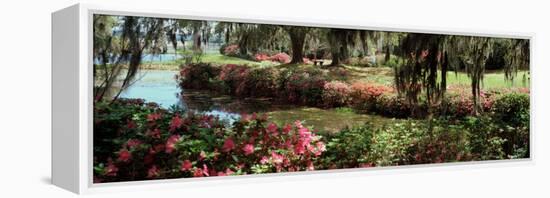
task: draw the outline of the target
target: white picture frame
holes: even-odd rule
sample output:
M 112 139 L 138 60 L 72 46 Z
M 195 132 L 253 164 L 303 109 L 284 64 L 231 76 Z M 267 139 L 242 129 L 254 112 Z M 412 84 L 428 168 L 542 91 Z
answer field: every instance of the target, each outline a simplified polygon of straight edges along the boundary
M 323 27 L 413 32 L 444 34 L 485 36 L 529 39 L 531 44 L 531 53 L 535 42 L 535 35 L 531 33 L 516 33 L 485 31 L 469 31 L 402 26 L 379 26 L 379 24 L 359 24 L 347 21 L 325 21 L 310 19 L 286 18 L 274 16 L 250 16 L 243 13 L 239 14 L 213 13 L 200 13 L 188 11 L 162 10 L 149 10 L 126 8 L 116 8 L 85 4 L 78 4 L 52 13 L 52 184 L 75 193 L 82 194 L 105 192 L 139 190 L 145 185 L 149 188 L 188 188 L 198 186 L 239 184 L 280 181 L 300 179 L 313 179 L 358 176 L 386 173 L 399 173 L 438 168 L 451 169 L 476 168 L 504 166 L 523 166 L 533 164 L 534 142 L 534 119 L 531 119 L 530 144 L 530 158 L 526 159 L 451 163 L 369 168 L 362 168 L 318 171 L 253 175 L 230 177 L 192 178 L 95 184 L 92 181 L 92 165 L 93 109 L 92 86 L 93 82 L 92 69 L 92 18 L 93 14 L 132 15 L 138 16 L 229 21 L 292 25 L 301 25 Z M 531 114 L 536 107 L 533 101 L 535 97 L 531 97 Z

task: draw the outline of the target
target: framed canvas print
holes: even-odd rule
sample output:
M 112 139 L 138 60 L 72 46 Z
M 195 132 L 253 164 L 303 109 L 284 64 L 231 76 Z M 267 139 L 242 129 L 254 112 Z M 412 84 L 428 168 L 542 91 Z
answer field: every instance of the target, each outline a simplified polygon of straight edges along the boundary
M 57 12 L 52 15 L 53 114 L 52 171 L 54 184 L 78 193 L 133 186 L 138 183 L 152 185 L 177 185 L 234 179 L 255 180 L 264 176 L 327 174 L 344 171 L 360 171 L 442 165 L 460 165 L 496 162 L 529 162 L 532 158 L 530 106 L 530 73 L 531 35 L 408 29 L 331 24 L 314 21 L 231 18 L 210 14 L 169 11 L 158 12 L 142 10 L 112 9 L 86 5 L 76 5 Z

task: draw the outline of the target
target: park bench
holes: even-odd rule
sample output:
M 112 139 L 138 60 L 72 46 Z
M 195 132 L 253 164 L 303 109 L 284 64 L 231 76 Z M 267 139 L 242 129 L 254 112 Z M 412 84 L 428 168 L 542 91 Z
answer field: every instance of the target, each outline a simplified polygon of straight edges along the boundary
M 316 66 L 318 62 L 320 66 L 324 66 L 323 65 L 324 60 L 320 59 L 322 60 L 316 59 L 314 59 L 313 62 L 315 66 Z

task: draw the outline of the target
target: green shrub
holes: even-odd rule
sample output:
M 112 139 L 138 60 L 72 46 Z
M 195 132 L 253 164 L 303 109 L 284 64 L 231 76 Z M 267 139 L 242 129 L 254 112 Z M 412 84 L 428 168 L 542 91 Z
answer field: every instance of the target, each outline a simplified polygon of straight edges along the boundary
M 179 85 L 184 88 L 199 89 L 210 89 L 210 81 L 218 76 L 220 72 L 219 68 L 206 63 L 199 63 L 195 64 L 189 64 L 184 66 L 176 77 L 175 77 Z
M 327 150 L 323 157 L 323 164 L 325 164 L 326 168 L 349 168 L 372 165 L 370 160 L 368 159 L 371 148 L 373 131 L 373 127 L 369 124 L 365 124 L 364 126 L 350 128 L 346 128 L 328 137 Z
M 529 124 L 530 116 L 529 112 L 530 106 L 529 95 L 521 93 L 512 93 L 508 94 L 505 94 L 496 99 L 494 103 L 492 108 L 496 118 L 512 126 L 528 126 Z

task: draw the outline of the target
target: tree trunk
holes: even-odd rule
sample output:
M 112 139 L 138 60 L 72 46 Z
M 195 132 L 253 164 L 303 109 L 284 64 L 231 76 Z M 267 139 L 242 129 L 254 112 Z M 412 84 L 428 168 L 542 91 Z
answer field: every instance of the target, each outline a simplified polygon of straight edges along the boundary
M 195 28 L 194 32 L 193 30 L 193 50 L 197 50 L 201 48 L 201 33 L 199 29 L 198 28 Z
M 292 56 L 291 64 L 298 64 L 303 63 L 303 58 L 305 39 L 307 32 L 308 29 L 304 27 L 290 27 L 287 31 L 289 34 L 291 40 Z
M 390 59 L 390 45 L 388 44 L 386 45 L 385 60 L 384 60 L 386 64 Z

